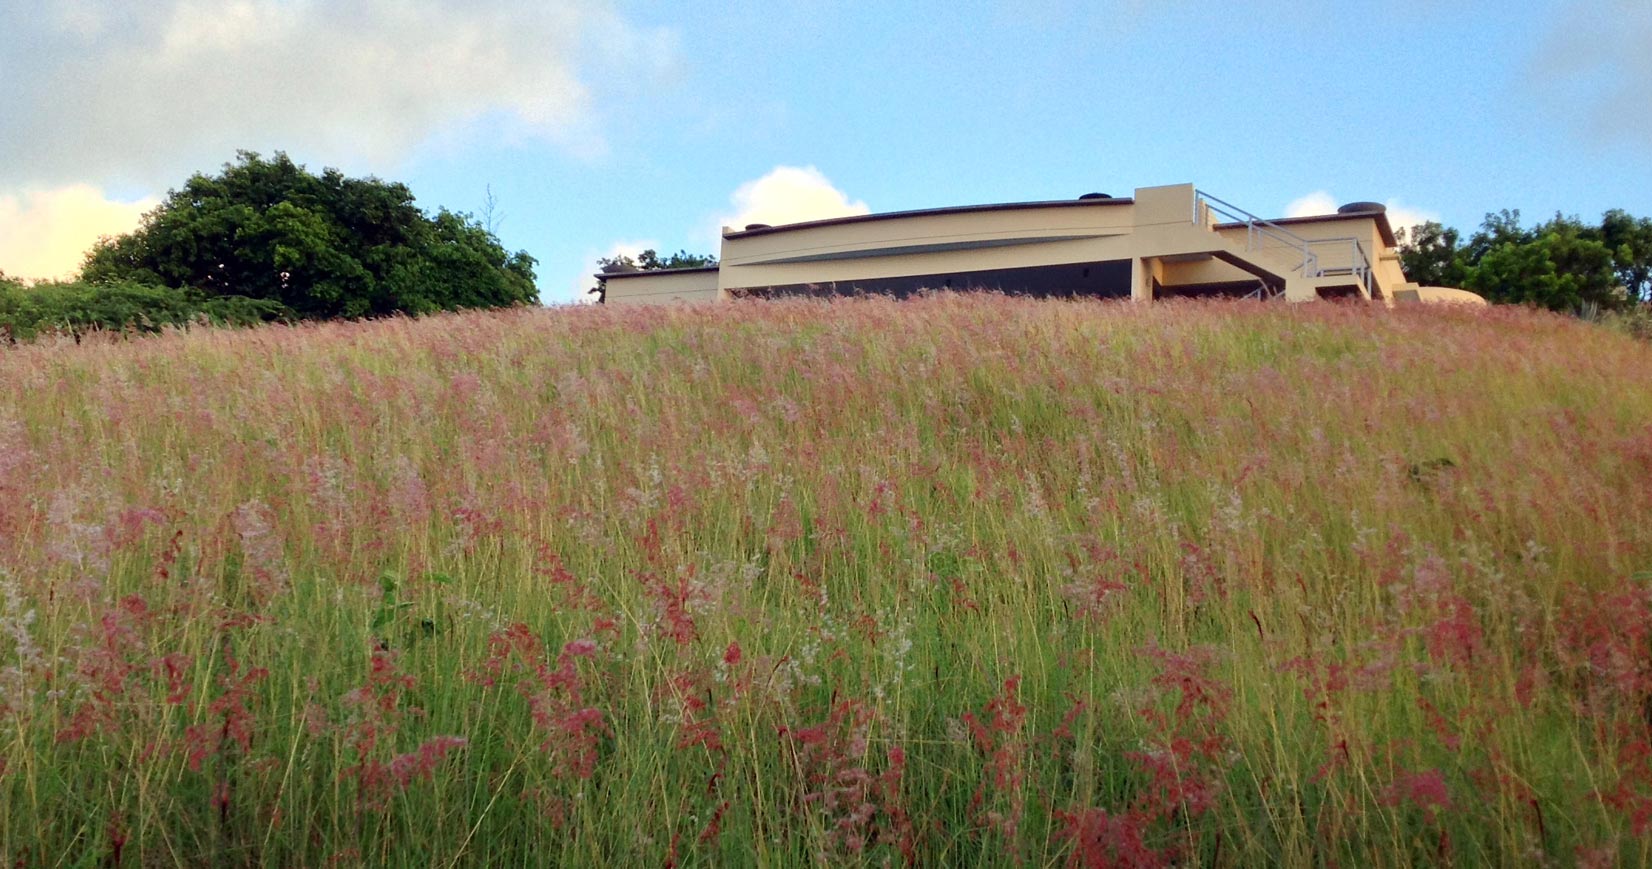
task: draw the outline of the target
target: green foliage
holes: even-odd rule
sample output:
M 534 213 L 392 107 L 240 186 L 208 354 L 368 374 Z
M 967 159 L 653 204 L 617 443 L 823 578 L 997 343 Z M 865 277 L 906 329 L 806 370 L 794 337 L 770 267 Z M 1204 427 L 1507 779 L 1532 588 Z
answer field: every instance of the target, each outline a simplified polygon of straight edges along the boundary
M 105 331 L 149 333 L 202 321 L 220 325 L 242 326 L 290 318 L 292 313 L 276 302 L 239 296 L 205 297 L 197 292 L 131 282 L 92 284 L 84 282 L 46 282 L 27 287 L 19 282 L 0 278 L 0 340 L 31 340 L 43 334 L 61 333 L 77 336 L 92 331 Z
M 1611 252 L 1618 281 L 1626 289 L 1630 299 L 1638 299 L 1652 304 L 1652 218 L 1635 218 L 1623 210 L 1613 209 L 1604 215 L 1600 229 L 1600 239 Z
M 1525 304 L 1574 313 L 1587 308 L 1623 310 L 1652 299 L 1652 219 L 1636 218 L 1621 210 L 1607 211 L 1599 225 L 1589 225 L 1574 217 L 1561 215 L 1529 228 L 1521 226 L 1519 211 L 1505 210 L 1487 215 L 1480 229 L 1464 242 L 1457 230 L 1431 222 L 1400 232 L 1400 261 L 1408 277 L 1421 284 L 1472 289 L 1494 302 Z
M 217 176 L 195 175 L 145 218 L 138 231 L 100 243 L 88 257 L 82 276 L 92 282 L 126 281 L 192 289 L 209 298 L 239 296 L 276 302 L 305 320 L 520 305 L 535 301 L 534 259 L 524 252 L 507 253 L 493 235 L 468 216 L 441 210 L 431 217 L 417 207 L 407 186 L 372 178 L 348 178 L 334 168 L 315 175 L 280 152 L 267 161 L 255 153 L 243 152 Z
M 1433 221 L 1399 232 L 1401 264 L 1407 278 L 1423 286 L 1461 287 L 1466 279 L 1466 270 L 1460 246 L 1459 231 Z
M 1582 236 L 1575 227 L 1559 225 L 1523 243 L 1503 242 L 1489 249 L 1469 275 L 1467 286 L 1492 301 L 1531 304 L 1556 310 L 1575 311 L 1588 304 L 1609 308 L 1621 307 L 1623 294 L 1616 286 L 1611 253 L 1602 243 Z
M 659 256 L 653 249 L 646 249 L 639 255 L 636 262 L 638 267 L 643 270 L 659 270 L 693 268 L 712 266 L 717 265 L 717 259 L 709 255 L 691 254 L 682 250 L 664 257 Z
M 641 252 L 636 258 L 623 254 L 608 258 L 598 258 L 599 267 L 604 274 L 627 273 L 646 271 L 699 268 L 714 266 L 718 264 L 717 258 L 711 255 L 691 254 L 684 250 L 662 257 L 651 247 Z M 586 292 L 598 295 L 600 301 L 605 300 L 606 279 L 599 276 L 597 285 Z

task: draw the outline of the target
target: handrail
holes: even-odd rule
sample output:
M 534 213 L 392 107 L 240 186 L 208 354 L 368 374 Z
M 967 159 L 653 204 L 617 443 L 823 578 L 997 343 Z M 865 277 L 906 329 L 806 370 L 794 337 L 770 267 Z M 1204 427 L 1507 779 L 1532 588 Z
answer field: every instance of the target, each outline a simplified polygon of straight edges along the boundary
M 1204 218 L 1207 212 L 1214 212 L 1231 220 L 1245 225 L 1247 232 L 1246 251 L 1261 249 L 1263 241 L 1270 237 L 1302 254 L 1302 260 L 1295 268 L 1308 277 L 1318 271 L 1317 257 L 1311 248 L 1310 240 L 1297 235 L 1274 223 L 1196 188 L 1193 206 L 1193 224 L 1209 228 Z
M 1246 226 L 1246 251 L 1259 250 L 1268 238 L 1301 254 L 1301 262 L 1295 267 L 1306 277 L 1321 277 L 1329 273 L 1341 273 L 1343 268 L 1326 269 L 1322 267 L 1314 247 L 1345 243 L 1350 245 L 1346 272 L 1360 281 L 1368 296 L 1375 297 L 1374 277 L 1371 262 L 1359 238 L 1343 237 L 1323 239 L 1309 239 L 1196 188 L 1193 203 L 1192 221 L 1195 225 L 1210 229 L 1212 224 L 1207 218 L 1211 212 Z
M 1345 244 L 1349 245 L 1348 260 L 1348 267 L 1320 268 L 1310 277 L 1319 277 L 1329 274 L 1337 274 L 1346 273 L 1358 279 L 1368 295 L 1375 298 L 1374 276 L 1370 258 L 1366 253 L 1362 242 L 1357 237 L 1339 237 L 1333 238 L 1310 240 L 1311 245 L 1336 245 Z

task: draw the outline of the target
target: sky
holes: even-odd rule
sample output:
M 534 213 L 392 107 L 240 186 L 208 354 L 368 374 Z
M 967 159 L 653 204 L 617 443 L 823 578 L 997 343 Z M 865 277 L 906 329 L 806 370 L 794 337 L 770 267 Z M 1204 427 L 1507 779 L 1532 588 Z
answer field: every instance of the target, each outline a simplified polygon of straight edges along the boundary
M 127 231 L 194 172 L 216 173 L 240 148 L 409 184 L 421 206 L 481 214 L 491 192 L 493 224 L 505 246 L 534 255 L 544 302 L 582 302 L 598 257 L 644 249 L 717 253 L 720 227 L 953 205 L 1066 198 L 1184 181 L 1263 216 L 1301 216 L 1360 199 L 1386 202 L 1397 225 L 1431 218 L 1470 231 L 1491 211 L 1518 208 L 1529 222 L 1563 212 L 1593 220 L 1609 207 L 1652 216 L 1652 0 L 1525 0 L 1521 2 L 1237 0 L 1025 0 L 1021 2 L 618 2 L 561 0 L 0 0 L 0 271 L 18 278 L 70 277 L 97 237 Z

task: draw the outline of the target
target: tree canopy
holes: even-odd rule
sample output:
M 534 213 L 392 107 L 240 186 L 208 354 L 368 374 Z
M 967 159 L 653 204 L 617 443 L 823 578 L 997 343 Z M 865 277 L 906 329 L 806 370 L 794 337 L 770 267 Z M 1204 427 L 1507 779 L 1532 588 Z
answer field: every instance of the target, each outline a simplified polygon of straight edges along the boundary
M 1560 215 L 1531 227 L 1522 226 L 1519 211 L 1506 210 L 1487 215 L 1479 230 L 1465 241 L 1458 231 L 1433 221 L 1401 232 L 1401 263 L 1409 279 L 1422 284 L 1471 289 L 1493 302 L 1530 304 L 1557 310 L 1575 312 L 1590 307 L 1618 311 L 1652 299 L 1652 219 L 1634 217 L 1619 209 L 1606 212 L 1598 226 L 1585 223 L 1578 218 Z
M 245 150 L 217 176 L 197 174 L 168 196 L 132 233 L 100 242 L 88 256 L 81 277 L 92 283 L 128 282 L 191 290 L 209 298 L 237 296 L 277 302 L 300 318 L 317 319 L 515 305 L 535 301 L 534 259 L 524 252 L 507 253 L 493 234 L 468 216 L 443 209 L 431 216 L 416 206 L 408 186 L 373 178 L 350 178 L 330 167 L 317 176 L 281 152 L 269 159 Z

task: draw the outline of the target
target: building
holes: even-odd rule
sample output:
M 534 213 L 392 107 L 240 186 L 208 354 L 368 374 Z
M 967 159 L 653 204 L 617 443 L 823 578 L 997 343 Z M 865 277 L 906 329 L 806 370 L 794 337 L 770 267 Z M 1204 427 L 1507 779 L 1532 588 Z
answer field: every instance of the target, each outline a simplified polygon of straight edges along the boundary
M 1331 298 L 1393 302 L 1482 301 L 1472 293 L 1410 284 L 1401 270 L 1393 229 L 1381 204 L 1355 202 L 1328 216 L 1264 219 L 1184 184 L 1137 189 L 1131 198 L 1089 193 L 1077 199 L 943 208 L 837 218 L 776 226 L 756 224 L 723 230 L 719 265 L 707 268 L 603 274 L 609 304 L 643 304 L 794 295 L 907 294 L 926 289 L 989 289 L 1036 296 L 1152 299 L 1223 296 L 1301 301 Z

